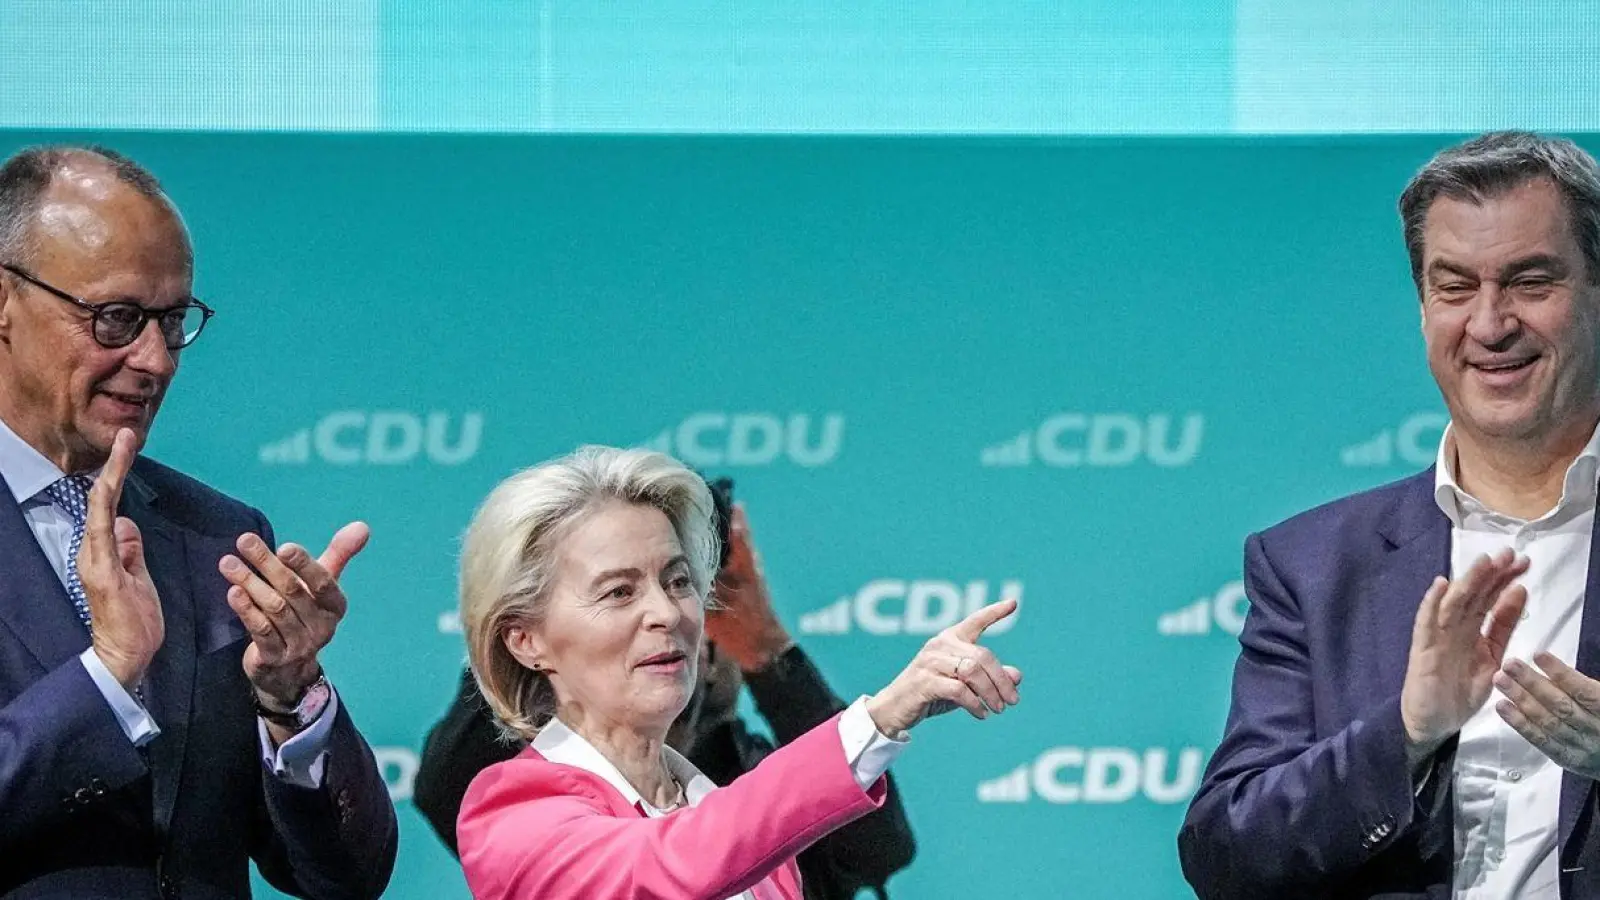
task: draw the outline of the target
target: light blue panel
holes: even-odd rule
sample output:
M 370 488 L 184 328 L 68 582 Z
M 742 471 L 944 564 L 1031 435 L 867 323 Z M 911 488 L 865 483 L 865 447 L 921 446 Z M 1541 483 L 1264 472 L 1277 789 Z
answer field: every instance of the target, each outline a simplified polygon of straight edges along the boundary
M 377 125 L 377 0 L 331 3 L 308 0 L 232 0 L 104 0 L 88 3 L 47 0 L 3 0 L 0 4 L 0 125 L 8 127 L 218 129 L 365 129 Z
M 981 3 L 974 0 L 875 0 L 840 8 L 801 2 L 506 0 L 362 0 L 346 3 L 221 0 L 217 2 L 0 0 L 0 128 L 120 127 L 146 129 L 523 132 L 1156 135 L 1250 133 L 1455 132 L 1513 125 L 1570 131 L 1600 129 L 1600 0 L 1499 0 L 1475 4 L 1221 0 L 1178 0 Z
M 1234 130 L 1247 133 L 1310 132 L 1478 131 L 1512 127 L 1557 131 L 1592 131 L 1600 120 L 1600 2 L 1589 0 L 1501 3 L 1462 3 L 1445 0 L 1400 3 L 1371 0 L 1320 3 L 1238 0 Z
M 385 121 L 389 126 L 505 130 L 676 132 L 1218 132 L 1228 125 L 1232 3 L 1169 0 L 1133 7 L 1115 2 L 989 4 L 952 0 L 927 3 L 881 0 L 844 9 L 800 2 L 748 3 L 726 0 L 662 3 L 640 0 L 603 4 L 548 1 L 514 8 L 496 0 L 468 0 L 443 7 L 394 1 L 386 5 Z
M 490 0 L 444 3 L 423 3 L 387 0 L 382 6 L 380 110 L 383 129 L 402 131 L 515 131 L 550 130 L 556 127 L 556 85 L 552 2 L 496 2 Z

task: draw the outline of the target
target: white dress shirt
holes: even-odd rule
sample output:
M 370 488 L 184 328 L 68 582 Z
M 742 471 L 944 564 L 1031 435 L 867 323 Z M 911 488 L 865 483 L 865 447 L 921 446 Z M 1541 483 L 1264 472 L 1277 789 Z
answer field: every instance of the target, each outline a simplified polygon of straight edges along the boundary
M 1501 719 L 1494 707 L 1505 696 L 1496 690 L 1460 731 L 1454 774 L 1454 897 L 1467 900 L 1558 899 L 1558 816 L 1563 771 Z M 1451 429 L 1447 428 L 1440 447 L 1436 472 L 1435 500 L 1452 523 L 1451 579 L 1463 576 L 1477 557 L 1510 548 L 1530 559 L 1530 569 L 1520 580 L 1529 593 L 1525 610 L 1510 639 L 1505 655 L 1530 664 L 1533 654 L 1546 650 L 1571 665 L 1578 645 L 1596 503 L 1596 479 L 1600 466 L 1600 429 L 1566 471 L 1562 497 L 1554 509 L 1529 522 L 1490 510 L 1459 487 L 1455 477 L 1456 453 Z
M 531 746 L 550 762 L 577 767 L 600 777 L 652 819 L 668 815 L 672 810 L 660 810 L 644 800 L 637 790 L 597 748 L 558 719 L 551 719 L 539 732 Z M 866 708 L 867 697 L 863 696 L 850 705 L 840 717 L 838 727 L 845 755 L 857 784 L 865 791 L 883 775 L 909 742 L 891 739 L 879 733 Z M 664 760 L 671 775 L 683 787 L 684 803 L 692 808 L 718 786 L 675 750 L 668 746 L 663 748 Z M 753 894 L 747 890 L 727 900 L 753 900 Z
M 24 517 L 58 578 L 66 586 L 68 554 L 74 527 L 72 519 L 44 491 L 64 476 L 58 467 L 12 431 L 4 421 L 0 419 L 0 475 L 20 505 Z M 264 721 L 257 720 L 264 765 L 284 781 L 311 790 L 320 787 L 331 730 L 339 703 L 335 694 L 314 723 L 274 750 Z M 79 657 L 87 672 L 108 703 L 129 740 L 140 748 L 160 734 L 160 728 L 141 703 L 115 678 L 90 645 Z M 72 601 L 63 595 L 62 601 L 70 610 Z

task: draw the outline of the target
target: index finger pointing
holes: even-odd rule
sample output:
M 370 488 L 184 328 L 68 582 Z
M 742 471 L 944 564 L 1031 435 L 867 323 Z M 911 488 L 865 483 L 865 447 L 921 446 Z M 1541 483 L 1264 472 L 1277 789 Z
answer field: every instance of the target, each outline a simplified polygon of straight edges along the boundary
M 976 642 L 987 628 L 1015 612 L 1018 605 L 1016 599 L 1008 598 L 979 609 L 953 627 L 954 634 L 969 642 Z

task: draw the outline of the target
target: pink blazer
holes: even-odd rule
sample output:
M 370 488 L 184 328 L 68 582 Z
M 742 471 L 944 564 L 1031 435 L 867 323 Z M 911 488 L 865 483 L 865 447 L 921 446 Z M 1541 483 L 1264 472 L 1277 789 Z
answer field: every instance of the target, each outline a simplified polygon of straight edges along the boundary
M 696 806 L 682 808 L 660 818 L 647 818 L 603 778 L 577 767 L 552 763 L 531 748 L 480 773 L 467 791 L 458 820 L 460 857 L 470 889 L 477 900 L 725 900 L 764 881 L 757 896 L 777 894 L 772 900 L 803 900 L 794 855 L 822 836 L 882 805 L 887 785 L 882 778 L 864 793 L 857 784 L 844 754 L 836 716 L 776 751 L 730 785 L 707 793 Z

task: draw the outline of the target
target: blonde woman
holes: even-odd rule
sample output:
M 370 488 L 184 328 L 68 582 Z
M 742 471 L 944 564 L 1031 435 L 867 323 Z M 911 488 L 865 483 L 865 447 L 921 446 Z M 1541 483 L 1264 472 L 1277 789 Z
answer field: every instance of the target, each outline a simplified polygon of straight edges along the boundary
M 710 900 L 801 900 L 796 854 L 819 837 L 875 808 L 882 798 L 883 773 L 906 745 L 909 730 L 932 715 L 959 707 L 981 719 L 1017 703 L 1021 673 L 976 643 L 984 628 L 1015 610 L 1012 601 L 993 604 L 933 638 L 888 686 L 789 744 L 723 789 L 715 786 L 665 743 L 666 733 L 693 691 L 705 606 L 717 555 L 712 500 L 701 477 L 667 456 L 644 451 L 592 447 L 515 475 L 497 487 L 481 507 L 467 533 L 462 562 L 462 616 L 474 670 L 484 695 L 504 727 L 532 743 L 520 756 L 483 771 L 468 790 L 457 829 L 468 884 L 479 900 L 627 900 L 668 897 Z

